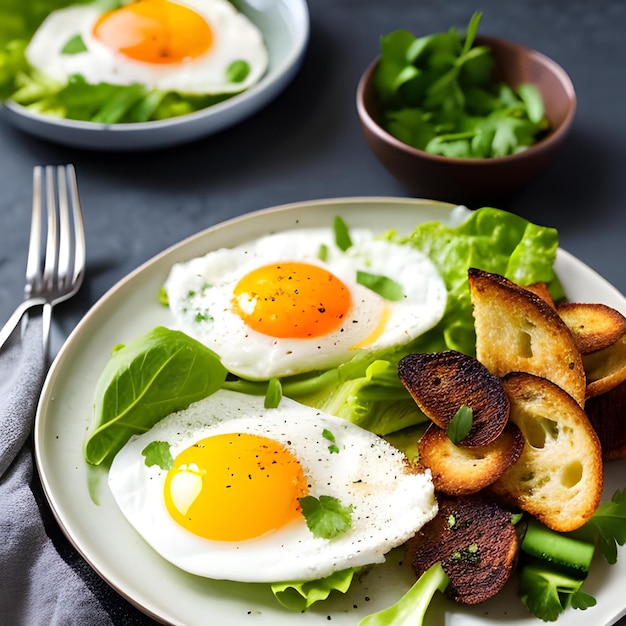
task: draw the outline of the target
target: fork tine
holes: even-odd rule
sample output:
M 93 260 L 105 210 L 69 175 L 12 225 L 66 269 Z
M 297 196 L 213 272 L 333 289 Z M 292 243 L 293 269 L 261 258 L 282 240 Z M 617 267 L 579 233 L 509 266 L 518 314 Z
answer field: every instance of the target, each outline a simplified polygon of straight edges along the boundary
M 59 166 L 56 171 L 57 177 L 59 230 L 57 268 L 59 285 L 64 289 L 68 284 L 68 274 L 70 270 L 72 246 L 71 224 L 70 221 L 71 217 L 68 199 L 66 171 L 63 167 Z
M 57 194 L 54 173 L 55 168 L 52 166 L 46 166 L 45 171 L 45 185 L 47 217 L 47 234 L 44 266 L 43 271 L 43 283 L 46 289 L 52 289 L 54 285 L 54 277 L 57 271 L 59 254 L 58 241 Z
M 70 198 L 72 206 L 75 245 L 74 254 L 74 269 L 72 277 L 72 281 L 75 285 L 75 291 L 79 288 L 82 283 L 84 277 L 86 258 L 86 245 L 83 218 L 78 189 L 76 174 L 74 166 L 70 164 L 66 166 L 66 171 L 69 184 Z
M 42 250 L 42 211 L 43 197 L 42 166 L 35 166 L 33 169 L 33 189 L 32 212 L 29 246 L 28 252 L 26 273 L 25 298 L 31 297 L 33 291 L 37 290 L 40 286 L 41 280 Z

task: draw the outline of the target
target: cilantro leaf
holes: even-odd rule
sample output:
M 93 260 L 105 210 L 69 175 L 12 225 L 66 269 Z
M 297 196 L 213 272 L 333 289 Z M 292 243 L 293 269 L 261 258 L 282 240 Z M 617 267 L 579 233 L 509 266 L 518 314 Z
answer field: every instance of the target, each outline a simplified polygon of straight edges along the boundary
M 80 34 L 76 34 L 68 40 L 61 50 L 61 53 L 64 54 L 71 55 L 81 53 L 87 51 L 87 47 L 84 42 Z
M 400 301 L 404 296 L 404 290 L 401 284 L 383 275 L 372 274 L 358 269 L 356 277 L 357 283 L 369 289 L 384 298 L 391 301 Z
M 449 423 L 445 433 L 451 441 L 457 446 L 469 433 L 472 427 L 473 421 L 473 412 L 471 408 L 466 405 L 462 405 L 457 411 Z
M 170 443 L 163 441 L 152 441 L 142 450 L 142 454 L 145 458 L 145 463 L 148 467 L 156 465 L 166 471 L 172 468 L 175 463 L 170 451 Z
M 320 495 L 319 499 L 312 496 L 306 496 L 299 498 L 299 502 L 308 527 L 314 536 L 319 538 L 330 539 L 345 533 L 351 528 L 352 522 L 352 505 L 344 506 L 337 498 L 330 496 Z
M 584 531 L 591 531 L 595 536 L 597 546 L 609 564 L 614 564 L 617 560 L 617 545 L 623 546 L 626 542 L 626 488 L 615 492 L 610 502 L 602 503 L 584 527 Z
M 278 407 L 283 396 L 282 387 L 281 383 L 279 378 L 274 377 L 269 379 L 267 386 L 264 402 L 264 408 L 276 408 Z
M 336 444 L 336 439 L 333 433 L 327 429 L 323 429 L 322 436 L 332 444 L 328 446 L 329 453 L 339 453 L 339 448 Z
M 352 246 L 352 242 L 347 224 L 345 222 L 338 214 L 334 219 L 333 225 L 336 245 L 340 250 L 345 251 Z
M 522 602 L 533 615 L 544 621 L 556 621 L 562 612 L 569 606 L 579 609 L 584 610 L 595 605 L 596 601 L 594 597 L 582 591 L 581 587 L 584 581 L 555 571 L 551 571 L 537 564 L 531 564 L 522 568 L 520 578 L 520 595 Z
M 492 80 L 494 56 L 488 46 L 474 45 L 482 13 L 476 12 L 472 16 L 464 36 L 455 29 L 418 38 L 405 30 L 399 30 L 381 37 L 381 53 L 374 77 L 375 87 L 383 115 L 383 124 L 388 132 L 401 141 L 415 148 L 443 156 L 465 158 L 481 158 L 500 157 L 519 152 L 536 141 L 548 127 L 542 96 L 536 86 L 527 83 L 515 90 L 503 83 Z

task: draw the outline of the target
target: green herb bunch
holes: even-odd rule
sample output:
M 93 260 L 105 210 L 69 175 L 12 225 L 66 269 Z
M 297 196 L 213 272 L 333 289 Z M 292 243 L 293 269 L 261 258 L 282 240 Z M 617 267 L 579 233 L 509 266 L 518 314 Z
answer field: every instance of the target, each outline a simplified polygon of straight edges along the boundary
M 477 12 L 472 17 L 464 37 L 455 29 L 418 38 L 405 30 L 397 30 L 381 38 L 381 57 L 375 72 L 374 81 L 383 114 L 383 125 L 388 132 L 404 143 L 421 150 L 448 157 L 473 158 L 503 157 L 523 150 L 537 141 L 549 127 L 541 94 L 533 84 L 523 84 L 515 88 L 492 79 L 494 60 L 490 47 L 484 45 L 474 46 L 476 34 L 482 14 Z

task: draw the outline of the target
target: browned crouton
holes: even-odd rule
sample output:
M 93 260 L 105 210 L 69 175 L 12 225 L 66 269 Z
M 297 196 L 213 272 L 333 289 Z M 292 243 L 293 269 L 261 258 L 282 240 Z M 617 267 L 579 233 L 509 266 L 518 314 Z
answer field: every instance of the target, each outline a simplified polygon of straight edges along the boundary
M 613 344 L 601 350 L 583 355 L 583 363 L 587 378 L 587 388 L 586 392 L 588 398 L 603 394 L 626 381 L 626 334 Z
M 524 288 L 534 293 L 541 298 L 553 308 L 556 308 L 556 305 L 548 289 L 547 283 L 539 282 L 524 286 Z
M 478 359 L 490 371 L 498 376 L 517 371 L 528 372 L 552 381 L 567 392 L 582 407 L 585 401 L 586 378 L 581 355 L 571 333 L 565 323 L 551 306 L 534 293 L 501 276 L 472 268 L 468 275 L 476 332 L 476 354 Z
M 556 308 L 559 315 L 571 331 L 579 351 L 584 355 L 608 348 L 626 334 L 626 318 L 618 311 L 604 304 L 574 303 L 565 303 Z
M 460 497 L 443 496 L 439 498 L 439 511 L 435 518 L 428 523 L 407 543 L 407 558 L 418 577 L 434 564 L 440 562 L 450 581 L 445 593 L 457 602 L 467 604 L 478 604 L 497 594 L 508 580 L 513 570 L 518 551 L 518 540 L 516 531 L 511 519 L 511 512 L 496 503 L 475 495 Z
M 471 447 L 455 445 L 441 428 L 434 424 L 430 425 L 418 442 L 419 462 L 420 466 L 431 470 L 432 478 L 436 491 L 451 495 L 464 495 L 477 492 L 496 481 L 519 457 L 525 444 L 521 431 L 514 424 L 509 423 L 501 434 L 491 443 L 483 446 Z
M 461 406 L 466 405 L 472 410 L 473 418 L 471 430 L 461 443 L 466 446 L 481 446 L 489 444 L 498 437 L 507 423 L 509 411 L 508 401 L 498 377 L 493 375 L 479 362 L 473 357 L 451 350 L 437 353 L 410 354 L 400 360 L 398 367 L 399 377 L 423 413 L 441 428 L 446 429 Z
M 584 411 L 564 390 L 548 380 L 526 373 L 515 372 L 504 377 L 503 385 L 511 404 L 510 420 L 518 426 L 524 435 L 525 443 L 520 458 L 491 486 L 492 490 L 536 517 L 553 530 L 564 532 L 575 530 L 587 521 L 595 511 L 600 501 L 603 479 L 602 455 L 599 439 Z
M 603 459 L 607 461 L 626 458 L 626 381 L 606 392 L 589 398 L 585 406 L 585 410 L 594 429 L 600 438 Z

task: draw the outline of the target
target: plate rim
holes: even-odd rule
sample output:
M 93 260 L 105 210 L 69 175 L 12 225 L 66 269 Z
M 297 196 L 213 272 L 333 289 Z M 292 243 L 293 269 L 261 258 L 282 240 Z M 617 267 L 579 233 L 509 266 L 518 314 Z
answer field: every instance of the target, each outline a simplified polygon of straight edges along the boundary
M 377 196 L 355 196 L 342 198 L 329 198 L 288 203 L 254 211 L 219 222 L 173 244 L 140 265 L 118 281 L 97 300 L 75 327 L 55 359 L 45 380 L 34 424 L 35 459 L 45 496 L 63 533 L 91 567 L 119 594 L 144 613 L 156 620 L 174 624 L 179 623 L 174 616 L 168 616 L 147 606 L 104 573 L 85 548 L 76 540 L 67 524 L 65 517 L 59 510 L 47 473 L 46 463 L 42 449 L 45 426 L 45 404 L 55 400 L 51 395 L 55 382 L 62 372 L 67 353 L 71 352 L 75 343 L 92 320 L 110 300 L 143 273 L 169 257 L 196 245 L 206 238 L 217 237 L 221 231 L 237 231 L 244 224 L 254 223 L 270 215 L 287 219 L 299 211 L 310 211 L 311 216 L 316 213 L 310 209 L 329 207 L 392 205 L 405 212 L 418 207 L 440 207 L 448 213 L 455 205 L 445 202 L 423 199 Z M 626 299 L 614 286 L 583 262 L 564 250 L 559 249 L 559 256 L 576 264 L 590 277 L 600 282 L 603 289 L 608 289 L 626 312 Z M 626 613 L 626 605 L 620 615 L 614 616 L 615 620 Z M 415 224 L 421 222 L 416 218 Z M 303 228 L 307 225 L 297 224 Z

